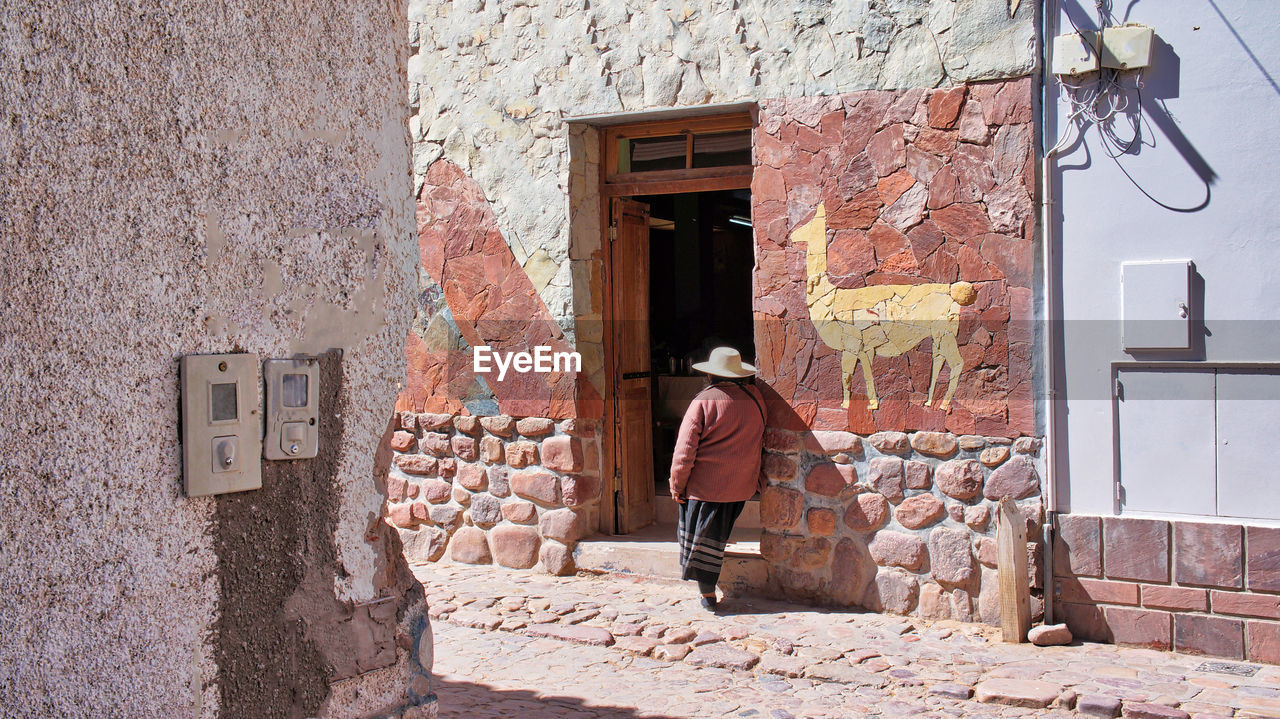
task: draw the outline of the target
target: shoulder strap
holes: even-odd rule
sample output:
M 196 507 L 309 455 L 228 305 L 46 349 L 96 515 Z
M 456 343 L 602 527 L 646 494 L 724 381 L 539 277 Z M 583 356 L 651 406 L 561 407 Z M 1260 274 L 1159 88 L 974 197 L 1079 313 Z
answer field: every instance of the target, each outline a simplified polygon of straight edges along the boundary
M 753 393 L 746 389 L 746 387 L 737 383 L 730 382 L 724 383 L 732 386 L 747 395 L 747 396 L 760 414 L 763 424 L 767 425 L 767 418 L 765 410 L 762 404 L 762 400 L 758 401 Z M 699 396 L 708 390 L 716 387 L 718 383 L 714 383 L 700 392 Z
M 758 402 L 755 395 L 745 388 L 745 386 L 740 386 L 740 388 L 748 397 L 750 399 L 761 415 L 762 423 L 767 426 L 767 417 L 764 408 L 761 404 L 762 400 Z

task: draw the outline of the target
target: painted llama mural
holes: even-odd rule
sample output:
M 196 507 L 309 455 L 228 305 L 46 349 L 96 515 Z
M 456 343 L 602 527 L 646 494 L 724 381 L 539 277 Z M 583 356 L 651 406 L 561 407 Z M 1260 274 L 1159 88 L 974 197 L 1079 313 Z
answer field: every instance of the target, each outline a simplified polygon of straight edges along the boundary
M 957 340 L 961 307 L 973 304 L 977 295 L 972 284 L 965 282 L 906 285 L 874 285 L 857 288 L 838 288 L 827 278 L 826 207 L 820 203 L 812 220 L 792 231 L 792 241 L 806 243 L 806 299 L 810 317 L 824 343 L 841 352 L 843 407 L 849 407 L 854 373 L 860 362 L 865 383 L 869 410 L 877 409 L 879 404 L 874 382 L 873 361 L 876 356 L 897 357 L 916 347 L 927 338 L 932 339 L 932 372 L 925 406 L 932 406 L 938 377 L 944 362 L 949 370 L 949 381 L 939 409 L 948 410 L 958 385 L 963 363 Z

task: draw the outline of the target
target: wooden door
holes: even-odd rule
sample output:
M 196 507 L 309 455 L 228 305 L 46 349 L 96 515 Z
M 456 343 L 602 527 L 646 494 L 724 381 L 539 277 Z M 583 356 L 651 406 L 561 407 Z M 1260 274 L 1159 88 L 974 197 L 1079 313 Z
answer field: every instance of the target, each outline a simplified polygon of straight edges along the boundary
M 640 529 L 654 522 L 655 481 L 652 450 L 652 377 L 650 364 L 649 307 L 649 209 L 647 205 L 625 198 L 613 198 L 611 207 L 610 260 L 612 279 L 612 338 L 615 475 L 617 533 L 624 534 Z

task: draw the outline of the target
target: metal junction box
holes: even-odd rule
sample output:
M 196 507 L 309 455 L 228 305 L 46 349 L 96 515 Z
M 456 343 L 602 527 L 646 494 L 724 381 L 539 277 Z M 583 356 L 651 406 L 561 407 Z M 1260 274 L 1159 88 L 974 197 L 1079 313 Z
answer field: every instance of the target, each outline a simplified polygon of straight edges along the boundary
M 1150 65 L 1152 47 L 1154 39 L 1154 31 L 1149 27 L 1133 24 L 1105 28 L 1102 33 L 1101 52 L 1101 63 L 1103 67 L 1126 70 L 1134 70 L 1144 68 Z
M 291 359 L 271 359 L 264 363 L 266 391 L 266 428 L 262 455 L 269 460 L 285 460 L 314 458 L 318 452 L 318 406 L 319 374 L 317 360 L 311 356 Z
M 1190 290 L 1193 265 L 1189 259 L 1146 262 L 1122 262 L 1122 342 L 1124 351 L 1161 350 L 1185 350 L 1191 348 Z

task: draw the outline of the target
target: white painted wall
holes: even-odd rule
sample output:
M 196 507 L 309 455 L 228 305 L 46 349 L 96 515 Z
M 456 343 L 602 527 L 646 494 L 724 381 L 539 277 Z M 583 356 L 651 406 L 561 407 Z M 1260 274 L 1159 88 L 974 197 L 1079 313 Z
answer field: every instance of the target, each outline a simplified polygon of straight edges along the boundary
M 1067 451 L 1059 453 L 1060 511 L 1111 513 L 1113 509 L 1113 424 L 1110 384 L 1111 363 L 1136 359 L 1120 350 L 1121 261 L 1191 258 L 1203 280 L 1203 348 L 1161 359 L 1197 362 L 1280 361 L 1280 253 L 1277 249 L 1280 149 L 1274 130 L 1280 111 L 1280 16 L 1272 2 L 1241 0 L 1140 0 L 1115 4 L 1117 19 L 1151 25 L 1160 39 L 1142 93 L 1147 139 L 1139 154 L 1120 158 L 1126 169 L 1150 194 L 1172 206 L 1197 206 L 1204 198 L 1208 178 L 1209 203 L 1197 212 L 1171 212 L 1143 196 L 1104 152 L 1095 128 L 1056 161 L 1054 230 L 1059 243 L 1062 337 L 1059 424 Z M 1152 440 L 1125 456 L 1126 462 L 1167 451 L 1186 414 L 1199 412 L 1184 401 L 1166 402 L 1169 412 L 1156 412 L 1141 430 Z M 1210 479 L 1184 468 L 1157 479 L 1169 493 L 1189 492 Z M 1258 404 L 1260 429 L 1277 434 L 1280 414 L 1280 396 Z M 1062 7 L 1081 25 L 1095 22 L 1092 2 L 1064 0 Z M 1050 139 L 1063 127 L 1067 104 L 1057 103 L 1058 126 L 1046 128 Z M 1248 471 L 1262 473 L 1270 467 L 1251 466 Z M 1217 513 L 1239 516 L 1237 508 Z M 1059 26 L 1071 30 L 1064 15 Z M 1207 506 L 1194 514 L 1213 514 Z

